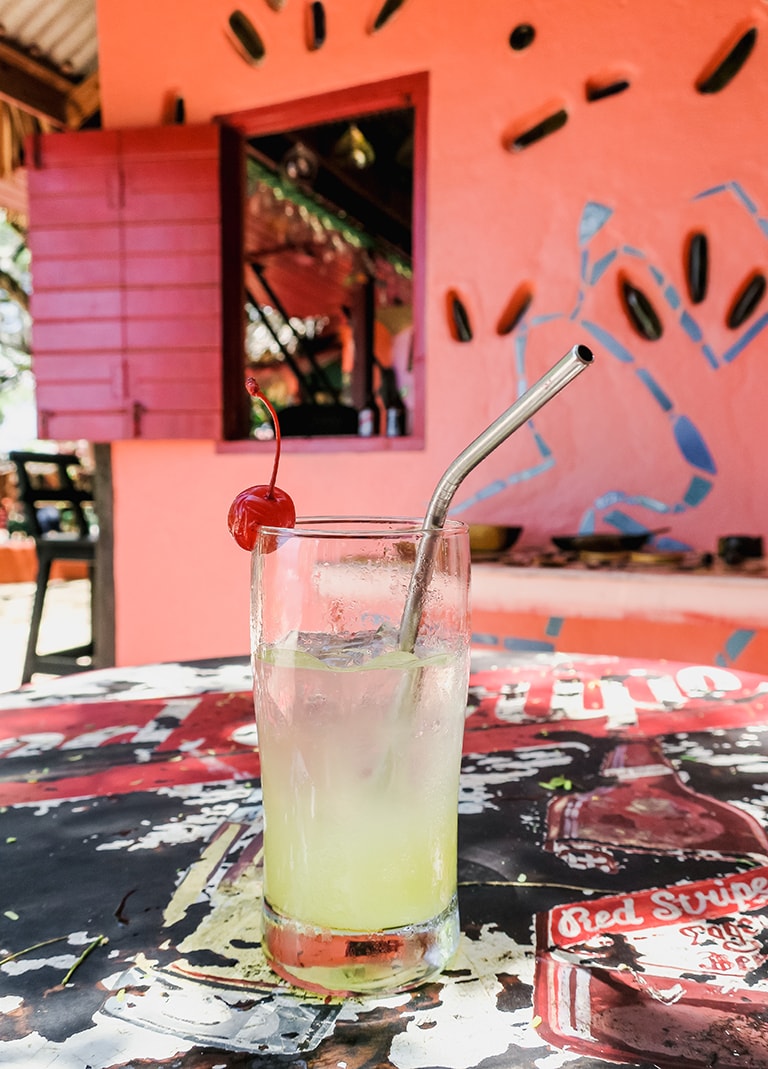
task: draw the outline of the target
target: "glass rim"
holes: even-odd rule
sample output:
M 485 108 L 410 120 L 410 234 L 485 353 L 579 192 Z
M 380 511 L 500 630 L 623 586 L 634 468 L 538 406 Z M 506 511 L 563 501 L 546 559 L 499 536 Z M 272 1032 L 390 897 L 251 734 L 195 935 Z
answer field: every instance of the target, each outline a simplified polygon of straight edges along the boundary
M 280 527 L 260 524 L 259 531 L 274 536 L 375 539 L 389 537 L 410 537 L 432 533 L 455 535 L 468 530 L 468 523 L 450 518 L 446 520 L 442 528 L 426 527 L 423 518 L 393 516 L 321 516 L 297 517 L 294 527 Z

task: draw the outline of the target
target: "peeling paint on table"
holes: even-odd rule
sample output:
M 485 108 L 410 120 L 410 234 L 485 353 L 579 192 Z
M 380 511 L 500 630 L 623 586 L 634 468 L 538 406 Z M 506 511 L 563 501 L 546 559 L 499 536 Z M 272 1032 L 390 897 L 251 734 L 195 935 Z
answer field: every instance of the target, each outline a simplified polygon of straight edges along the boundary
M 551 1069 L 644 1064 L 599 1031 L 588 1012 L 569 1039 L 557 1022 L 579 1005 L 561 982 L 557 1004 L 533 996 L 542 975 L 566 955 L 575 990 L 592 975 L 590 961 L 602 946 L 553 948 L 541 937 L 549 922 L 569 907 L 602 918 L 602 903 L 681 885 L 721 888 L 731 878 L 761 878 L 768 848 L 762 830 L 768 821 L 768 680 L 716 667 L 561 654 L 510 655 L 475 651 L 470 688 L 459 809 L 459 886 L 462 935 L 458 953 L 443 978 L 414 991 L 380 998 L 326 999 L 298 992 L 269 972 L 260 945 L 262 811 L 247 661 L 98 671 L 3 696 L 0 711 L 0 843 L 3 867 L 0 907 L 0 1064 L 47 1069 L 136 1069 L 139 1065 L 191 1069 L 297 1066 L 301 1069 L 474 1069 Z M 592 800 L 635 777 L 652 775 L 663 787 L 617 793 L 617 819 L 596 833 L 586 817 Z M 660 824 L 656 847 L 644 843 L 654 812 L 637 812 L 650 797 L 661 814 L 696 806 L 707 815 L 677 840 L 674 821 Z M 719 822 L 741 836 L 737 853 L 692 839 Z M 658 759 L 640 770 L 616 757 L 617 749 L 651 744 L 660 746 Z M 765 944 L 751 940 L 752 965 L 768 972 Z M 722 1041 L 711 1039 L 709 1055 L 730 1066 Z M 747 901 L 733 924 L 755 926 Z M 665 1062 L 661 1052 L 655 1064 L 707 1066 L 706 1060 Z M 760 978 L 750 989 L 758 1003 L 767 984 Z M 752 1051 L 768 1036 L 753 1027 Z M 728 924 L 713 896 L 702 900 Z M 623 780 L 607 770 L 624 767 Z

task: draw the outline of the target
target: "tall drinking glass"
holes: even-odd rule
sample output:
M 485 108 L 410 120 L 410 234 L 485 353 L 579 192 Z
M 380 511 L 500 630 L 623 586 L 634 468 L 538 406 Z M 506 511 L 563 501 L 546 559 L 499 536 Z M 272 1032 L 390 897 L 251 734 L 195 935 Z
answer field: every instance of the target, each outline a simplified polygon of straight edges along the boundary
M 455 952 L 459 934 L 456 888 L 458 787 L 469 669 L 469 545 L 466 525 L 450 520 L 439 533 L 425 533 L 422 520 L 322 518 L 299 520 L 292 529 L 262 527 L 252 559 L 252 658 L 265 822 L 264 859 L 263 949 L 275 972 L 301 987 L 336 994 L 395 991 L 414 986 L 439 973 Z M 414 648 L 400 649 L 399 630 L 419 544 L 424 537 L 434 538 L 433 563 Z

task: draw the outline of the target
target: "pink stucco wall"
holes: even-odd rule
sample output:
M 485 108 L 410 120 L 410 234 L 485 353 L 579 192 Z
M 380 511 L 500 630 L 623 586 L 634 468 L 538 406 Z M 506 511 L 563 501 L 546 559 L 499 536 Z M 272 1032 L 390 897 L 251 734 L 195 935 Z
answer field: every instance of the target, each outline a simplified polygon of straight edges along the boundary
M 422 513 L 438 476 L 461 448 L 576 341 L 593 347 L 597 363 L 465 481 L 456 499 L 458 515 L 471 519 L 524 524 L 524 539 L 536 544 L 592 521 L 601 528 L 618 512 L 651 528 L 669 524 L 673 541 L 712 550 L 720 533 L 768 534 L 768 497 L 760 492 L 766 373 L 765 301 L 738 332 L 724 324 L 733 296 L 751 272 L 768 268 L 767 8 L 751 0 L 646 0 L 642 5 L 588 0 L 576 4 L 490 0 L 469 7 L 459 0 L 408 0 L 389 25 L 373 36 L 366 32 L 380 0 L 327 0 L 328 42 L 316 53 L 304 46 L 305 3 L 289 0 L 278 14 L 262 0 L 239 3 L 266 40 L 266 59 L 257 69 L 244 63 L 226 37 L 233 0 L 135 0 L 128 18 L 120 0 L 98 0 L 103 119 L 105 127 L 158 125 L 170 93 L 184 97 L 188 122 L 412 72 L 429 72 L 426 354 L 426 448 L 421 452 L 284 454 L 279 483 L 292 493 L 300 513 Z M 118 442 L 114 446 L 117 663 L 241 653 L 247 649 L 248 560 L 225 529 L 228 504 L 241 487 L 268 479 L 270 460 L 262 453 L 219 454 L 214 442 Z M 698 94 L 693 85 L 708 63 L 751 25 L 758 29 L 755 51 L 720 93 Z M 712 260 L 707 298 L 694 306 L 686 293 L 683 249 L 692 230 L 707 233 Z M 634 331 L 618 297 L 622 277 L 644 290 L 662 320 L 663 337 L 649 342 Z M 504 149 L 508 138 L 561 107 L 569 114 L 565 127 L 521 152 Z M 445 315 L 445 293 L 460 291 L 473 321 L 474 340 L 464 345 L 451 338 Z M 529 283 L 535 298 L 516 332 L 502 338 L 496 325 L 513 292 Z M 585 85 L 592 80 L 630 83 L 621 93 L 588 103 Z M 520 21 L 534 25 L 536 40 L 523 52 L 510 49 L 509 34 Z

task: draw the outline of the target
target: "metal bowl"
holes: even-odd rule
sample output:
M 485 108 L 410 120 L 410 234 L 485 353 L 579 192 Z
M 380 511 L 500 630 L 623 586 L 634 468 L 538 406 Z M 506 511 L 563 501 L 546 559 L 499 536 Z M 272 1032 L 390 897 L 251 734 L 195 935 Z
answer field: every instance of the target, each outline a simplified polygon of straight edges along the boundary
M 605 532 L 568 536 L 552 536 L 552 541 L 557 548 L 566 552 L 628 552 L 642 549 L 651 538 L 669 530 L 668 526 L 636 533 Z

